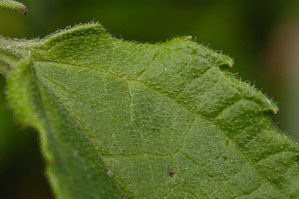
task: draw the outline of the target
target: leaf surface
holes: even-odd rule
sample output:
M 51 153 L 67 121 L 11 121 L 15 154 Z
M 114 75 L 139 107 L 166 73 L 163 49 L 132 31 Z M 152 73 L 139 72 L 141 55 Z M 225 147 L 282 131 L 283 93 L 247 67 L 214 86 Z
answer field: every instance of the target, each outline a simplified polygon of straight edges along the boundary
M 199 45 L 189 37 L 176 38 L 161 44 L 141 44 L 119 40 L 111 36 L 98 24 L 88 24 L 56 33 L 42 40 L 30 41 L 14 41 L 0 40 L 0 56 L 4 68 L 3 72 L 8 78 L 8 99 L 17 116 L 20 120 L 37 128 L 41 133 L 42 150 L 48 161 L 48 174 L 57 197 L 63 199 L 92 198 L 221 198 L 255 199 L 273 198 L 298 198 L 299 192 L 298 144 L 276 128 L 265 115 L 278 112 L 278 108 L 273 102 L 247 83 L 241 82 L 228 72 L 222 70 L 223 66 L 232 66 L 233 62 L 230 58 Z M 12 48 L 5 48 L 8 42 Z

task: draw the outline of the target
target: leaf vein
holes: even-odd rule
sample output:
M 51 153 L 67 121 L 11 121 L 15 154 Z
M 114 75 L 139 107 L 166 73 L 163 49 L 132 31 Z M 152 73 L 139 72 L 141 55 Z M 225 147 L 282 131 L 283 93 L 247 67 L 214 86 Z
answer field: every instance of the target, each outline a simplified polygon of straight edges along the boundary
M 221 130 L 220 132 L 223 132 L 225 136 L 229 138 L 234 144 L 236 149 L 240 151 L 241 153 L 259 174 L 261 176 L 270 183 L 271 186 L 274 187 L 278 188 L 279 192 L 287 198 L 287 194 L 281 189 L 276 185 L 261 172 L 253 161 L 239 148 L 237 143 L 233 138 L 228 135 L 225 129 L 224 129 L 217 123 L 213 120 L 204 116 L 198 112 L 194 112 L 188 105 L 182 103 L 176 99 L 168 95 L 162 91 L 156 89 L 152 87 L 151 87 L 142 81 L 141 80 L 137 80 L 133 78 L 128 78 L 127 81 L 132 81 L 141 84 L 150 89 L 156 92 L 161 95 L 166 97 L 172 100 L 179 105 L 184 107 L 185 109 L 198 116 L 202 117 L 202 118 L 212 122 L 215 126 Z M 58 64 L 63 64 L 68 65 L 74 67 L 84 67 L 101 72 L 119 77 L 123 79 L 123 76 L 111 71 L 93 67 L 87 66 L 83 66 L 66 63 L 61 63 L 61 62 Z M 56 62 L 46 61 L 39 60 L 35 62 L 57 63 Z M 252 101 L 255 103 L 257 102 Z

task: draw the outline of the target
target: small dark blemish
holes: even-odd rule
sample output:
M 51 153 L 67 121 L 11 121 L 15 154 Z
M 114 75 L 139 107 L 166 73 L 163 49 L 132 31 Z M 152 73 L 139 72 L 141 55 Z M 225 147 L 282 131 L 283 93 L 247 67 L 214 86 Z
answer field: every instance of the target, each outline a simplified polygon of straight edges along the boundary
M 27 8 L 23 8 L 22 11 L 23 11 L 23 15 L 27 15 L 28 13 L 28 9 Z
M 224 161 L 227 161 L 228 159 L 228 157 L 224 156 L 223 157 Z
M 168 173 L 169 177 L 173 177 L 174 175 L 174 171 L 173 173 L 172 171 Z

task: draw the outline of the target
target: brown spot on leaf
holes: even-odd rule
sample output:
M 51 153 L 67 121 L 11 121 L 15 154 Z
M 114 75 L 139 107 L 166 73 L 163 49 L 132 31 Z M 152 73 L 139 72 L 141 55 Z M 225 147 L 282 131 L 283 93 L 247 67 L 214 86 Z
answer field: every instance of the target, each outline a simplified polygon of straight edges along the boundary
M 173 177 L 174 175 L 174 171 L 173 173 L 172 171 L 168 173 L 169 177 Z
M 27 8 L 23 8 L 22 11 L 24 15 L 27 15 L 28 13 L 28 9 Z

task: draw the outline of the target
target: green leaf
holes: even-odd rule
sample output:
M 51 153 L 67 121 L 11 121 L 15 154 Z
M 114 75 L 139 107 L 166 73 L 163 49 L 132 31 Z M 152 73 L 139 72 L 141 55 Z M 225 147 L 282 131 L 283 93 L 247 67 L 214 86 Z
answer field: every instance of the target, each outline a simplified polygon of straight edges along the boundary
M 15 10 L 25 15 L 29 12 L 28 11 L 26 7 L 21 3 L 16 1 L 10 0 L 0 0 L 0 8 L 6 8 L 8 9 Z
M 42 150 L 48 162 L 47 172 L 57 197 L 61 199 L 94 198 L 154 198 L 208 198 L 269 199 L 298 198 L 299 192 L 298 144 L 275 127 L 267 117 L 268 113 L 277 113 L 278 109 L 274 103 L 253 87 L 240 81 L 224 70 L 224 66 L 232 66 L 233 62 L 230 58 L 199 45 L 189 37 L 176 38 L 161 44 L 144 44 L 122 41 L 111 36 L 98 24 L 86 24 L 56 33 L 42 40 L 28 41 L 14 41 L 1 38 L 0 43 L 0 66 L 2 72 L 8 79 L 8 99 L 17 117 L 22 121 L 37 128 L 41 135 Z

